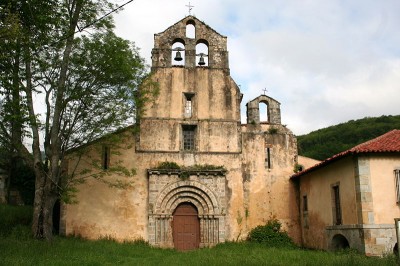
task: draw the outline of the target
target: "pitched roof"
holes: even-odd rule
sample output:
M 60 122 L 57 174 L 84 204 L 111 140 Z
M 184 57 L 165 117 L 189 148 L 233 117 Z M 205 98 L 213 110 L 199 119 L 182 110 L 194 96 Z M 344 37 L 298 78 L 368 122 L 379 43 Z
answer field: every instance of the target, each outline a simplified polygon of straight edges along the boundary
M 391 131 L 387 133 L 376 138 L 356 146 L 351 149 L 350 150 L 357 153 L 368 152 L 399 152 L 400 150 L 400 130 L 396 129 Z
M 400 152 L 400 130 L 396 129 L 384 134 L 378 137 L 358 145 L 350 149 L 337 154 L 323 161 L 292 176 L 291 179 L 295 179 L 300 177 L 306 173 L 311 172 L 328 164 L 339 159 L 347 156 L 352 154 L 369 153 L 396 153 Z

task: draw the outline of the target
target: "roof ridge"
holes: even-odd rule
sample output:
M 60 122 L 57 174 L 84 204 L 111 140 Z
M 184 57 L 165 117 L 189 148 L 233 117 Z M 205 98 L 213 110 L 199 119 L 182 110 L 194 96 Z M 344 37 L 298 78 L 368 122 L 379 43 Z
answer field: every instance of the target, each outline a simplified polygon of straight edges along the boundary
M 369 140 L 365 142 L 359 144 L 349 149 L 349 151 L 356 151 L 361 147 L 366 146 L 372 143 L 374 143 L 378 141 L 387 137 L 387 136 L 392 134 L 396 132 L 397 131 L 399 131 L 400 134 L 400 130 L 398 129 L 394 129 L 392 130 L 387 132 L 382 135 L 379 136 L 375 138 Z
M 400 129 L 394 129 L 384 134 L 360 144 L 355 146 L 354 147 L 334 155 L 326 159 L 319 163 L 293 175 L 291 178 L 297 178 L 305 174 L 330 163 L 330 162 L 335 161 L 351 154 L 364 153 L 372 153 L 395 152 L 400 152 Z

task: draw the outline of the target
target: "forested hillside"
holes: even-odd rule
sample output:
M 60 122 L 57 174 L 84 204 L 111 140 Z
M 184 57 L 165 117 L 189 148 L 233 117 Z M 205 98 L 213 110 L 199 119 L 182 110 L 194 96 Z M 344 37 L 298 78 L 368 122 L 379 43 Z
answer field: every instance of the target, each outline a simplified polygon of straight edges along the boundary
M 298 136 L 298 151 L 300 155 L 319 160 L 324 160 L 338 153 L 353 147 L 356 145 L 377 137 L 393 129 L 400 129 L 400 115 L 394 116 L 385 116 L 370 118 L 370 117 L 357 120 L 351 120 L 345 123 L 340 124 L 317 130 L 305 135 Z

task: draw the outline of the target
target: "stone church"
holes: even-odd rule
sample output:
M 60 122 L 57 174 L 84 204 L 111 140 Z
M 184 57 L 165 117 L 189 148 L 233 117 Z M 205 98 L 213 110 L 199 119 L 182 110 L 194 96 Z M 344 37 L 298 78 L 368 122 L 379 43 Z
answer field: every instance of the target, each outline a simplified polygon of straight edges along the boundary
M 187 16 L 164 31 L 155 35 L 152 56 L 151 78 L 159 84 L 159 92 L 152 101 L 146 102 L 138 124 L 139 130 L 135 132 L 128 128 L 117 133 L 122 139 L 118 147 L 108 144 L 105 138 L 80 148 L 87 153 L 76 152 L 70 155 L 67 171 L 84 174 L 91 165 L 90 160 L 97 159 L 103 167 L 98 173 L 103 179 L 93 178 L 77 185 L 77 204 L 63 204 L 61 210 L 60 233 L 68 235 L 78 235 L 91 239 L 107 237 L 122 241 L 144 240 L 155 246 L 176 248 L 182 250 L 211 246 L 227 240 L 243 239 L 251 229 L 272 219 L 278 219 L 292 238 L 299 243 L 301 237 L 298 204 L 295 185 L 290 180 L 298 160 L 296 137 L 281 121 L 280 102 L 266 95 L 262 95 L 247 103 L 247 123 L 242 125 L 240 107 L 243 95 L 230 74 L 227 45 L 227 37 L 220 34 L 194 16 Z M 108 184 L 121 178 L 109 170 L 117 163 L 136 171 L 133 177 L 121 177 L 131 185 L 123 188 L 113 187 Z M 260 119 L 260 107 L 267 109 L 267 119 Z M 79 174 L 74 179 L 79 180 Z

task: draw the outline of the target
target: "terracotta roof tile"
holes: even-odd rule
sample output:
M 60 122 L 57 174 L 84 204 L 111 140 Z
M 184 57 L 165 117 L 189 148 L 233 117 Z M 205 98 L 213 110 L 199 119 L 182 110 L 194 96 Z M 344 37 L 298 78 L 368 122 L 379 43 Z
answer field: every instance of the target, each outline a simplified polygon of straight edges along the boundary
M 346 156 L 350 154 L 367 153 L 372 153 L 395 152 L 400 152 L 400 130 L 396 129 L 384 134 L 378 137 L 358 145 L 350 149 L 343 152 L 337 154 L 323 161 L 292 176 L 291 178 L 295 179 L 301 176 L 306 173 L 311 172 L 321 167 L 330 163 Z
M 400 130 L 395 129 L 395 130 L 390 131 L 387 133 L 376 138 L 356 146 L 349 150 L 355 153 L 370 152 L 399 152 L 400 150 Z

